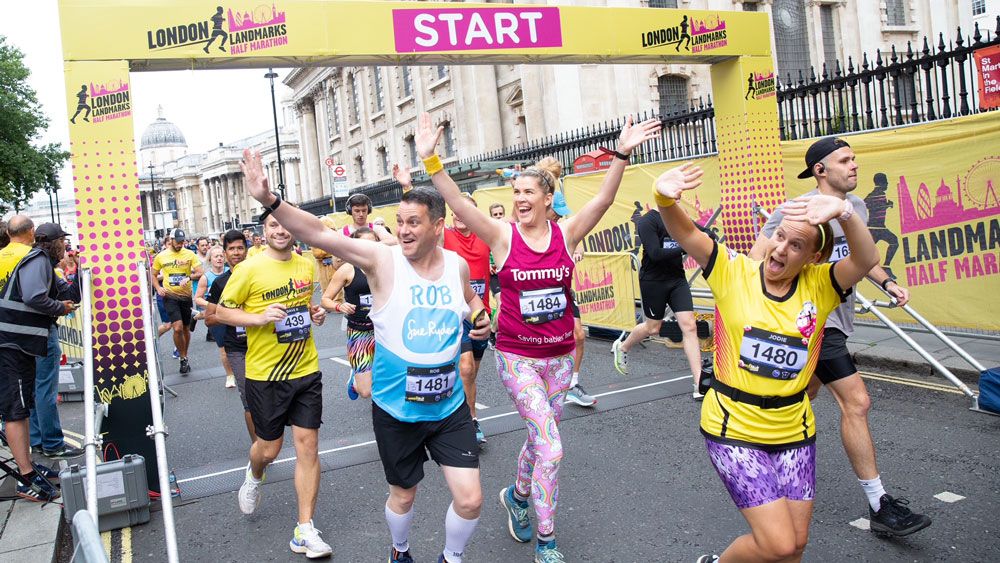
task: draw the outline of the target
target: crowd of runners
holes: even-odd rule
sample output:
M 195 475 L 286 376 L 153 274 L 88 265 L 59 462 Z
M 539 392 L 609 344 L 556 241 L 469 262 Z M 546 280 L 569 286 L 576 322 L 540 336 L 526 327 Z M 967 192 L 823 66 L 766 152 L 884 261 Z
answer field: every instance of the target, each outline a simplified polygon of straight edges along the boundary
M 486 439 L 476 415 L 476 381 L 482 360 L 491 346 L 498 376 L 525 425 L 525 440 L 509 473 L 509 485 L 485 495 L 502 509 L 513 541 L 534 544 L 534 562 L 564 562 L 556 536 L 560 464 L 565 454 L 559 428 L 565 400 L 590 408 L 598 402 L 579 383 L 584 333 L 571 284 L 583 241 L 613 204 L 632 151 L 659 134 L 659 121 L 627 122 L 597 194 L 573 213 L 561 190 L 562 166 L 549 157 L 514 174 L 510 218 L 500 203 L 484 210 L 448 176 L 435 150 L 442 133 L 423 113 L 413 142 L 432 186 L 414 188 L 408 170 L 394 166 L 394 175 L 404 188 L 393 229 L 372 214 L 371 200 L 360 194 L 348 199 L 349 224 L 342 228 L 295 207 L 270 190 L 259 155 L 245 150 L 241 165 L 247 191 L 263 206 L 262 233 L 228 231 L 217 244 L 200 238 L 192 251 L 183 230 L 174 229 L 152 261 L 151 277 L 161 314 L 160 334 L 171 332 L 182 376 L 192 370 L 187 355 L 194 323 L 203 318 L 227 374 L 226 386 L 239 389 L 249 441 L 249 457 L 237 504 L 245 515 L 260 508 L 268 465 L 279 455 L 289 425 L 296 458 L 297 521 L 288 547 L 313 559 L 334 552 L 314 525 L 320 477 L 319 429 L 323 421 L 323 381 L 313 331 L 331 312 L 343 314 L 351 375 L 345 392 L 351 400 L 370 400 L 376 445 L 389 490 L 384 512 L 389 533 L 388 562 L 412 563 L 409 538 L 425 462 L 432 458 L 441 469 L 451 495 L 438 562 L 460 563 L 478 524 L 484 500 L 478 458 Z M 643 250 L 639 279 L 644 320 L 611 345 L 612 365 L 624 375 L 636 345 L 659 332 L 669 307 L 682 332 L 696 400 L 702 400 L 700 426 L 712 465 L 751 529 L 718 555 L 704 555 L 698 561 L 798 561 L 807 546 L 815 489 L 815 420 L 810 402 L 825 385 L 840 406 L 843 445 L 867 499 L 872 531 L 900 537 L 930 526 L 930 519 L 907 508 L 907 500 L 890 496 L 882 485 L 868 422 L 869 397 L 845 345 L 853 327 L 853 287 L 868 275 L 902 304 L 910 297 L 880 266 L 863 201 L 854 196 L 858 168 L 852 148 L 841 139 L 824 138 L 810 146 L 801 179 L 815 178 L 816 189 L 775 209 L 748 257 L 728 248 L 675 203 L 701 184 L 702 170 L 686 163 L 655 178 L 649 200 L 654 207 L 636 223 Z M 690 288 L 684 276 L 683 255 L 700 265 L 716 305 L 714 371 L 703 372 Z M 37 317 L 38 335 L 29 340 L 0 331 L 0 361 L 22 367 L 41 352 L 53 318 L 72 309 L 65 284 L 48 277 L 51 312 Z M 10 401 L 11 389 L 4 389 L 0 412 L 19 444 L 30 400 Z M 0 257 L 4 277 L 28 275 L 19 261 L 37 257 L 18 230 L 16 244 Z M 5 284 L 4 300 L 28 303 L 28 294 L 18 284 Z M 312 247 L 315 261 L 296 252 L 299 241 Z

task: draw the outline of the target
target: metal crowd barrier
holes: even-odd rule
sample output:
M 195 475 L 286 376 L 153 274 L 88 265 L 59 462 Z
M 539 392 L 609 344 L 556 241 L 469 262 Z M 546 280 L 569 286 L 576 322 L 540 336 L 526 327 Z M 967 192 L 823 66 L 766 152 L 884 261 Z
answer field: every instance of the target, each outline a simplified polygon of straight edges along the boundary
M 74 550 L 71 559 L 71 563 L 108 563 L 108 558 L 105 552 L 101 536 L 96 523 L 90 516 L 90 512 L 83 510 L 78 510 L 72 520 L 72 533 L 74 544 Z

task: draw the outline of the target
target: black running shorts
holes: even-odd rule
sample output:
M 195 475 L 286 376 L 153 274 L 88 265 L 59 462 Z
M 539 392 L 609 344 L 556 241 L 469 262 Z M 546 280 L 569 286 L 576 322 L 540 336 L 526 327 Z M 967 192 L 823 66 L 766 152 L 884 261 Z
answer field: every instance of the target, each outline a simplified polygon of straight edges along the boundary
M 439 421 L 408 423 L 399 421 L 372 402 L 373 426 L 377 445 L 387 482 L 392 485 L 408 489 L 417 485 L 424 477 L 423 465 L 430 457 L 439 465 L 462 468 L 479 468 L 478 449 L 475 430 L 468 405 L 465 401 L 449 416 Z
M 672 281 L 664 281 L 640 280 L 640 291 L 644 315 L 647 319 L 656 320 L 664 320 L 667 304 L 673 313 L 693 311 L 693 301 L 689 284 L 686 279 L 680 278 Z
M 306 376 L 286 381 L 263 381 L 247 379 L 245 383 L 246 399 L 255 428 L 255 432 L 259 438 L 269 441 L 277 440 L 283 436 L 285 426 L 294 426 L 310 429 L 318 429 L 322 423 L 322 383 L 320 371 Z
M 187 327 L 191 322 L 193 302 L 191 299 L 179 299 L 168 295 L 163 298 L 164 308 L 171 323 L 181 321 L 184 327 Z
M 11 348 L 0 348 L 0 418 L 10 422 L 28 419 L 34 406 L 36 363 L 36 358 L 17 349 Z
M 846 344 L 847 340 L 846 334 L 837 328 L 826 327 L 820 352 L 820 356 L 815 371 L 816 376 L 820 379 L 823 384 L 828 384 L 854 374 L 857 370 Z

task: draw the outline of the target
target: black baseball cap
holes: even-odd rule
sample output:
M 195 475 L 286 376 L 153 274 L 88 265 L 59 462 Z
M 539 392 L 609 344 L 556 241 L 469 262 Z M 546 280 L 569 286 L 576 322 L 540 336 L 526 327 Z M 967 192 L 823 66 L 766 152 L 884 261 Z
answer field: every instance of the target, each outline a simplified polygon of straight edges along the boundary
M 823 159 L 830 154 L 841 148 L 850 147 L 848 143 L 842 139 L 837 137 L 825 137 L 812 144 L 808 149 L 805 156 L 806 168 L 803 172 L 799 173 L 797 177 L 803 179 L 813 176 L 813 167 Z
M 60 225 L 53 223 L 45 223 L 38 226 L 35 230 L 35 240 L 38 242 L 52 242 L 70 235 L 64 231 Z
M 177 241 L 186 241 L 186 236 L 185 232 L 181 229 L 173 229 L 170 234 L 171 238 Z

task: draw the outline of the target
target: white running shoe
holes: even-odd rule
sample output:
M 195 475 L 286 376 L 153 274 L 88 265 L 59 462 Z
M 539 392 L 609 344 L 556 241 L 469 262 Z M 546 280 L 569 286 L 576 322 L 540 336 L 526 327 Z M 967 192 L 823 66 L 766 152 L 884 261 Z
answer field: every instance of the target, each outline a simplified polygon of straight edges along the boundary
M 614 368 L 622 375 L 628 375 L 628 364 L 627 353 L 620 348 L 623 342 L 623 338 L 620 338 L 614 342 L 612 346 Z M 624 332 L 622 336 L 624 337 Z
M 233 388 L 237 387 L 235 377 L 232 373 L 226 376 L 225 388 Z
M 289 546 L 292 551 L 299 554 L 305 554 L 309 559 L 328 557 L 332 555 L 332 549 L 330 545 L 323 541 L 320 537 L 320 531 L 315 528 L 310 520 L 309 524 L 301 524 L 297 525 L 294 531 L 293 539 L 289 542 Z
M 246 471 L 244 483 L 240 488 L 238 494 L 238 501 L 241 512 L 247 515 L 251 514 L 259 507 L 261 499 L 260 484 L 262 484 L 266 478 L 266 471 L 259 482 L 253 479 L 249 464 L 248 465 Z

